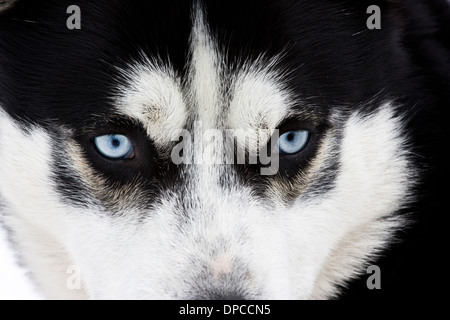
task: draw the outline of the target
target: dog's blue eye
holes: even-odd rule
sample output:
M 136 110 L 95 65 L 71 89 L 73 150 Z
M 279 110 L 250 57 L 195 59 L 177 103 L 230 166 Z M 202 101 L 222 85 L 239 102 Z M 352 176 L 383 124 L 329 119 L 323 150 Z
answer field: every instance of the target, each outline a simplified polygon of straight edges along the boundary
M 278 149 L 281 154 L 295 154 L 301 151 L 307 145 L 309 138 L 309 132 L 304 130 L 300 130 L 298 131 L 290 131 L 285 133 L 279 137 L 278 144 Z
M 99 153 L 108 158 L 116 160 L 121 159 L 127 159 L 132 157 L 133 151 L 133 146 L 130 140 L 126 136 L 117 134 L 110 135 L 106 135 L 95 138 L 94 142 L 97 149 Z

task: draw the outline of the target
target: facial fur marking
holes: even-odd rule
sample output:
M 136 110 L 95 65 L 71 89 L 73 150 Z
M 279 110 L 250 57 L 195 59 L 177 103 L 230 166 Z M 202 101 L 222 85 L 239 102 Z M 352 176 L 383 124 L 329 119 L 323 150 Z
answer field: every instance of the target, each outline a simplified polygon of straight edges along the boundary
M 334 190 L 328 193 L 322 204 L 335 211 L 333 219 L 341 220 L 342 230 L 349 230 L 346 235 L 341 233 L 340 241 L 330 254 L 318 278 L 316 287 L 311 297 L 320 298 L 332 294 L 336 288 L 333 284 L 342 284 L 343 280 L 356 276 L 364 266 L 364 262 L 369 260 L 387 245 L 386 241 L 396 230 L 406 225 L 407 221 L 399 216 L 395 218 L 390 215 L 400 209 L 399 205 L 404 203 L 414 180 L 410 174 L 408 156 L 404 151 L 407 141 L 401 134 L 399 119 L 394 116 L 394 107 L 392 103 L 385 103 L 371 117 L 362 117 L 356 113 L 350 117 L 345 126 L 340 155 L 340 174 L 336 177 Z M 353 205 L 341 209 L 339 203 L 349 203 Z M 347 256 L 350 251 L 352 259 L 342 259 L 344 251 Z
M 186 102 L 182 93 L 181 81 L 171 66 L 156 60 L 151 60 L 142 52 L 140 61 L 135 62 L 126 70 L 121 70 L 121 73 L 125 80 L 125 84 L 121 86 L 116 90 L 117 94 L 113 101 L 117 106 L 119 113 L 123 114 L 133 119 L 137 119 L 146 130 L 149 136 L 160 149 L 164 150 L 170 143 L 178 138 L 179 130 L 185 127 L 188 115 L 187 112 Z
M 192 90 L 190 94 L 192 102 L 197 108 L 193 112 L 196 116 L 196 120 L 202 122 L 205 129 L 212 129 L 217 128 L 219 118 L 223 105 L 221 87 L 221 73 L 223 58 L 221 57 L 216 44 L 213 39 L 206 20 L 206 14 L 199 1 L 197 1 L 194 6 L 192 12 L 192 18 L 193 24 L 190 43 L 191 58 L 190 65 L 190 77 L 188 83 Z
M 251 153 L 257 153 L 260 146 L 259 129 L 266 133 L 265 140 L 269 140 L 270 134 L 284 118 L 290 115 L 297 102 L 285 85 L 285 75 L 276 70 L 281 54 L 267 60 L 262 55 L 254 61 L 245 62 L 239 71 L 225 66 L 225 56 L 221 53 L 208 25 L 205 9 L 197 1 L 192 10 L 192 29 L 190 43 L 190 59 L 188 59 L 188 77 L 185 82 L 177 76 L 171 66 L 164 63 L 159 59 L 150 60 L 143 52 L 140 59 L 129 66 L 129 70 L 120 70 L 127 83 L 119 87 L 115 101 L 118 105 L 119 112 L 139 121 L 146 128 L 150 138 L 154 140 L 159 150 L 168 154 L 172 145 L 170 141 L 178 141 L 178 135 L 183 128 L 192 128 L 192 122 L 201 123 L 202 130 L 229 128 L 253 133 L 250 137 L 237 135 L 237 144 L 248 146 Z M 221 156 L 213 151 L 203 155 L 207 163 L 218 163 Z
M 276 64 L 273 62 L 266 65 L 262 59 L 256 61 L 250 65 L 246 66 L 234 76 L 232 88 L 232 96 L 229 107 L 229 111 L 227 119 L 228 126 L 232 128 L 237 128 L 245 130 L 257 130 L 259 129 L 272 130 L 276 129 L 282 120 L 288 115 L 289 111 L 293 106 L 293 101 L 289 94 L 283 87 L 283 80 L 275 71 L 271 70 L 271 65 Z M 248 148 L 254 153 L 258 147 L 253 142 Z M 246 142 L 241 140 L 239 143 L 243 144 Z M 249 140 L 255 142 L 255 138 Z M 270 135 L 265 138 L 269 139 Z

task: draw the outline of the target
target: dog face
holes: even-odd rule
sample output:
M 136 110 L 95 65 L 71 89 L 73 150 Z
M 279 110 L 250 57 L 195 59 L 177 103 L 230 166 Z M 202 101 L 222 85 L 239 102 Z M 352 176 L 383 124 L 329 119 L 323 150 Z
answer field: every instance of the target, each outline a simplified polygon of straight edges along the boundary
M 407 200 L 414 170 L 408 159 L 407 139 L 395 95 L 401 51 L 394 43 L 394 25 L 373 33 L 366 28 L 365 3 L 350 6 L 343 1 L 292 1 L 239 3 L 230 0 L 221 4 L 198 1 L 182 2 L 78 1 L 81 12 L 81 30 L 66 29 L 67 1 L 21 1 L 0 15 L 0 192 L 4 218 L 22 260 L 46 295 L 53 298 L 299 299 L 332 297 L 346 281 L 364 272 L 368 262 L 391 241 L 395 230 L 405 225 L 404 219 L 395 214 Z M 75 289 L 67 287 L 68 269 L 75 266 L 80 272 L 82 287 Z M 233 152 L 244 150 L 245 161 L 238 164 Z M 268 151 L 270 163 L 261 163 L 262 150 Z

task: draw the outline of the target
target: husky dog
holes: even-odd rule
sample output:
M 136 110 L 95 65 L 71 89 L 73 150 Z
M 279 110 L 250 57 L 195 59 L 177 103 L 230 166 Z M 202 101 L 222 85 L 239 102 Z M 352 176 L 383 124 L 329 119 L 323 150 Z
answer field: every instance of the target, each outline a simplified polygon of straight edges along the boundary
M 308 299 L 388 297 L 426 294 L 436 283 L 433 257 L 441 191 L 435 186 L 439 181 L 442 156 L 442 111 L 449 106 L 450 60 L 449 5 L 446 0 L 353 1 L 339 0 L 178 1 L 78 0 L 0 0 L 0 221 L 17 259 L 43 297 L 54 299 Z M 270 162 L 261 161 L 265 150 Z M 225 151 L 237 152 L 225 158 Z

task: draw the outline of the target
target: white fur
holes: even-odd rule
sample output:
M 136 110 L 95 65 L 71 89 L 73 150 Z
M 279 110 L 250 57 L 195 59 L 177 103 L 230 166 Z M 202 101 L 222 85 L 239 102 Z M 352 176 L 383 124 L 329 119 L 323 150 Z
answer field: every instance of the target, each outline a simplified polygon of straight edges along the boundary
M 217 47 L 214 42 L 209 32 L 205 19 L 203 11 L 198 4 L 193 11 L 193 27 L 191 37 L 191 48 L 190 85 L 192 90 L 190 90 L 191 102 L 195 105 L 197 110 L 192 110 L 197 116 L 197 120 L 202 122 L 204 129 L 212 129 L 216 128 L 218 118 L 221 116 L 221 110 L 223 107 L 221 87 L 221 74 L 223 62 Z
M 364 119 L 357 112 L 346 122 L 341 149 L 340 166 L 335 188 L 316 203 L 296 203 L 297 212 L 307 212 L 307 215 L 298 215 L 290 226 L 311 225 L 302 232 L 293 229 L 292 233 L 300 237 L 294 242 L 303 243 L 301 251 L 315 249 L 315 251 L 310 253 L 309 258 L 316 256 L 311 276 L 315 277 L 315 286 L 311 292 L 311 297 L 324 298 L 335 292 L 334 284 L 342 284 L 342 280 L 350 278 L 364 271 L 365 262 L 374 257 L 392 238 L 392 234 L 396 229 L 404 226 L 406 221 L 395 217 L 385 220 L 379 219 L 387 218 L 405 202 L 411 183 L 410 169 L 405 151 L 406 143 L 405 138 L 400 136 L 401 122 L 393 116 L 393 106 L 387 103 L 374 115 Z M 337 147 L 332 145 L 325 148 Z M 298 272 L 305 273 L 304 269 Z
M 179 129 L 185 126 L 188 114 L 186 108 L 186 104 L 182 94 L 181 81 L 170 66 L 165 66 L 162 62 L 152 61 L 142 53 L 141 61 L 132 65 L 126 70 L 121 70 L 121 73 L 125 79 L 125 84 L 121 85 L 117 90 L 117 95 L 114 101 L 119 112 L 133 119 L 137 119 L 146 129 L 149 136 L 155 143 L 158 147 L 162 148 L 178 138 Z
M 401 151 L 404 140 L 397 135 L 398 120 L 392 117 L 391 106 L 387 104 L 375 115 L 363 120 L 356 114 L 347 122 L 343 143 L 342 173 L 338 176 L 335 190 L 315 202 L 299 203 L 289 209 L 281 205 L 276 208 L 266 208 L 254 199 L 250 190 L 237 185 L 226 192 L 218 184 L 214 171 L 208 166 L 209 176 L 200 172 L 206 168 L 198 169 L 185 178 L 192 182 L 184 200 L 192 209 L 186 213 L 178 212 L 174 200 L 178 196 L 168 194 L 160 207 L 139 227 L 127 221 L 133 219 L 133 213 L 114 222 L 104 218 L 89 218 L 80 228 L 84 240 L 79 243 L 77 250 L 84 259 L 95 287 L 98 291 L 94 292 L 95 297 L 111 297 L 189 298 L 193 286 L 197 285 L 194 280 L 204 264 L 211 267 L 212 273 L 209 285 L 214 285 L 218 275 L 217 260 L 221 260 L 224 255 L 227 260 L 238 259 L 244 261 L 251 278 L 243 282 L 248 291 L 258 297 L 274 299 L 325 298 L 334 293 L 334 284 L 340 283 L 362 271 L 366 261 L 386 244 L 392 230 L 403 225 L 404 221 L 393 219 L 383 222 L 379 220 L 397 209 L 407 191 L 407 160 Z M 129 248 L 128 250 L 113 250 L 106 255 L 99 256 L 96 247 Z M 180 221 L 184 213 L 188 215 L 185 222 Z M 116 266 L 110 269 L 105 266 Z M 102 270 L 100 274 L 95 269 Z
M 281 76 L 271 69 L 276 62 L 265 63 L 263 59 L 259 59 L 248 66 L 248 65 L 235 76 L 233 83 L 233 98 L 231 99 L 228 117 L 228 124 L 230 128 L 242 129 L 248 132 L 253 131 L 254 135 L 237 137 L 240 144 L 246 144 L 245 139 L 248 139 L 248 149 L 252 152 L 257 152 L 261 144 L 264 145 L 270 137 L 273 131 L 288 114 L 294 104 L 295 99 L 291 96 L 290 92 L 283 88 L 283 82 Z M 258 137 L 255 135 L 259 134 L 258 129 L 267 130 L 268 134 Z
M 57 298 L 65 286 L 66 280 L 64 273 L 70 264 L 68 255 L 59 236 L 64 234 L 65 214 L 67 210 L 59 201 L 59 197 L 55 191 L 50 169 L 51 161 L 51 139 L 42 129 L 32 128 L 29 133 L 25 132 L 8 116 L 0 110 L 0 157 L 2 161 L 0 168 L 0 192 L 5 208 L 4 222 L 13 230 L 12 239 L 25 264 L 29 267 L 36 282 L 48 295 Z
M 363 120 L 357 113 L 346 123 L 342 145 L 341 171 L 336 182 L 336 188 L 324 197 L 311 202 L 299 203 L 289 209 L 280 204 L 277 208 L 266 208 L 253 198 L 251 191 L 238 185 L 225 192 L 218 184 L 213 170 L 209 168 L 209 177 L 196 171 L 190 172 L 191 185 L 184 200 L 193 209 L 186 213 L 178 212 L 174 201 L 178 195 L 167 194 L 160 207 L 149 215 L 143 222 L 136 224 L 138 212 L 127 212 L 121 217 L 111 217 L 97 209 L 81 212 L 61 205 L 49 179 L 48 156 L 49 137 L 40 129 L 33 129 L 31 135 L 23 134 L 12 120 L 2 114 L 0 155 L 7 160 L 0 170 L 0 192 L 4 196 L 8 214 L 6 222 L 15 230 L 20 251 L 32 273 L 47 295 L 54 298 L 83 297 L 83 291 L 71 291 L 64 287 L 68 277 L 65 272 L 70 265 L 79 265 L 87 293 L 92 298 L 188 298 L 193 286 L 197 285 L 194 280 L 203 265 L 211 266 L 212 274 L 209 285 L 214 285 L 223 273 L 229 273 L 230 264 L 218 267 L 218 260 L 233 261 L 237 259 L 244 262 L 251 277 L 242 283 L 254 297 L 277 299 L 302 298 L 324 298 L 334 293 L 334 285 L 357 274 L 369 257 L 385 244 L 392 229 L 401 226 L 403 222 L 395 219 L 383 222 L 378 219 L 396 210 L 407 193 L 408 164 L 402 148 L 405 141 L 397 135 L 398 119 L 393 118 L 390 104 L 386 104 L 374 115 Z M 28 188 L 23 188 L 23 181 L 29 181 Z M 182 221 L 183 214 L 188 214 L 187 221 Z M 49 252 L 47 259 L 44 252 Z

